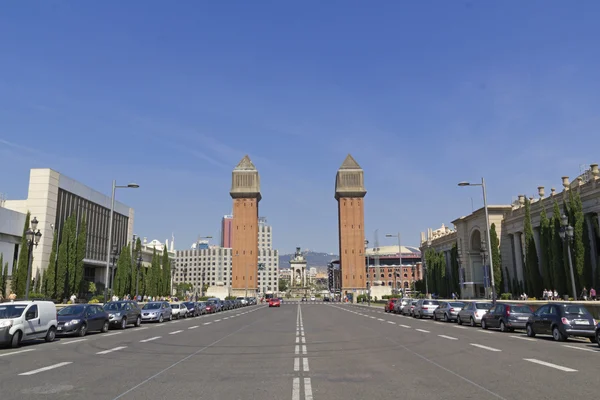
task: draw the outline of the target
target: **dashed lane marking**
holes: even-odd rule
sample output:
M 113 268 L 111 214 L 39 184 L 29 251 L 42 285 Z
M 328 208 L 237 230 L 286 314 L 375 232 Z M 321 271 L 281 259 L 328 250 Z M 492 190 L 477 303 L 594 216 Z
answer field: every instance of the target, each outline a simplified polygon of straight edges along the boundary
M 547 362 L 535 359 L 523 359 L 523 360 L 548 367 L 560 370 L 566 372 L 577 372 L 577 370 L 570 368 Z
M 438 335 L 439 337 L 451 340 L 457 340 L 459 339 L 454 337 L 443 335 Z
M 120 347 L 115 347 L 115 348 L 102 351 L 95 353 L 98 355 L 103 355 L 107 354 L 124 349 L 127 347 L 125 346 L 118 346 Z
M 42 372 L 62 367 L 70 364 L 73 362 L 62 362 L 56 364 L 41 368 L 23 373 L 22 373 L 18 375 L 24 376 L 33 375 Z
M 431 332 L 426 330 L 420 329 L 414 329 L 417 331 L 425 333 L 429 333 Z
M 476 347 L 490 351 L 495 352 L 502 352 L 500 351 L 502 350 L 498 349 L 483 345 L 480 344 L 470 343 L 470 345 Z
M 152 337 L 147 339 L 141 340 L 140 339 L 140 343 L 144 343 L 156 340 L 162 337 L 160 336 L 155 336 L 157 337 Z

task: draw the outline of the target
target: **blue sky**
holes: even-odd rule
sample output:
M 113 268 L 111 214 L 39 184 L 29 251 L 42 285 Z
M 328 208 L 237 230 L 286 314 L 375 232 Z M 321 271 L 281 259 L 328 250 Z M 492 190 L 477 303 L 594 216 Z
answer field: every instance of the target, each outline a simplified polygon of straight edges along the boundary
M 261 212 L 274 227 L 274 246 L 287 253 L 297 246 L 337 253 L 337 210 L 334 198 L 334 175 L 348 152 L 364 167 L 368 193 L 365 202 L 367 238 L 372 242 L 374 229 L 379 229 L 381 244 L 395 243 L 383 237 L 386 232 L 401 232 L 405 244 L 418 245 L 420 232 L 466 214 L 482 204 L 480 190 L 455 186 L 458 181 L 487 178 L 490 204 L 507 204 L 520 193 L 534 195 L 539 185 L 560 187 L 561 175 L 577 176 L 581 165 L 599 161 L 598 138 L 600 94 L 600 57 L 598 49 L 600 4 L 595 1 L 564 2 L 552 1 L 453 2 L 447 1 L 399 2 L 333 1 L 321 2 L 243 1 L 209 2 L 192 1 L 10 2 L 3 4 L 0 21 L 0 191 L 10 199 L 25 198 L 30 167 L 50 167 L 108 194 L 112 179 L 139 182 L 141 189 L 120 191 L 117 198 L 136 209 L 135 234 L 163 240 L 175 234 L 177 247 L 186 248 L 199 235 L 219 235 L 221 215 L 231 212 L 230 187 L 231 169 L 248 153 L 261 173 L 262 193 Z

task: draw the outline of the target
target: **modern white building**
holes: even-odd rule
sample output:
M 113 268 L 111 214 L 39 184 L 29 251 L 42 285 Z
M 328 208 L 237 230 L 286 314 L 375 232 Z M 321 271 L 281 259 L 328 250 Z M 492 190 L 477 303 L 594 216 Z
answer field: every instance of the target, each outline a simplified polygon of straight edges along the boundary
M 97 283 L 104 283 L 108 243 L 108 232 L 111 198 L 52 169 L 44 168 L 40 169 L 31 169 L 27 198 L 23 200 L 7 200 L 3 202 L 5 208 L 2 212 L 10 217 L 9 228 L 0 228 L 0 232 L 9 229 L 21 236 L 25 217 L 7 213 L 8 209 L 23 215 L 30 211 L 32 219 L 37 217 L 38 227 L 42 234 L 39 244 L 33 251 L 32 276 L 45 270 L 49 264 L 54 232 L 60 236 L 66 219 L 72 215 L 76 215 L 79 223 L 85 215 L 87 223 L 87 245 L 84 263 L 84 280 Z M 115 201 L 112 243 L 120 250 L 133 238 L 134 209 Z M 4 218 L 0 218 L 0 224 L 5 225 Z M 3 254 L 7 248 L 5 243 L 2 247 Z M 17 257 L 12 253 L 8 251 L 9 257 Z
M 12 277 L 12 268 L 17 262 L 25 222 L 26 218 L 26 214 L 7 209 L 0 204 L 0 254 L 2 254 L 3 261 L 3 265 L 0 265 L 0 269 L 4 270 L 4 265 L 8 262 L 8 275 Z
M 180 283 L 187 282 L 192 284 L 199 294 L 204 285 L 227 288 L 228 293 L 231 286 L 232 266 L 232 249 L 218 246 L 209 246 L 209 248 L 194 248 L 186 250 L 179 250 L 175 251 L 177 268 L 174 274 L 174 283 Z M 259 264 L 258 281 L 259 294 L 277 291 L 279 283 L 279 251 L 272 249 L 272 227 L 266 224 L 266 218 L 259 218 L 258 259 Z

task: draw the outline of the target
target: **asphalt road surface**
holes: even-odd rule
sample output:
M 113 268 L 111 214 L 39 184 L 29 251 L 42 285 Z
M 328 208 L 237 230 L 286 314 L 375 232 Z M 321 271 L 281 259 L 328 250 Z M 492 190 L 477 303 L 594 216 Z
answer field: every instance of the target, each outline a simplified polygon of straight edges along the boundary
M 379 399 L 392 398 L 415 399 L 465 399 L 478 398 L 516 399 L 595 398 L 600 347 L 587 341 L 579 340 L 557 343 L 548 338 L 529 339 L 522 333 L 503 333 L 387 314 L 379 308 L 325 303 L 284 303 L 279 309 L 258 305 L 202 317 L 99 334 L 92 333 L 83 338 L 65 338 L 52 343 L 24 344 L 20 349 L 0 349 L 0 399 L 107 399 L 306 400 Z

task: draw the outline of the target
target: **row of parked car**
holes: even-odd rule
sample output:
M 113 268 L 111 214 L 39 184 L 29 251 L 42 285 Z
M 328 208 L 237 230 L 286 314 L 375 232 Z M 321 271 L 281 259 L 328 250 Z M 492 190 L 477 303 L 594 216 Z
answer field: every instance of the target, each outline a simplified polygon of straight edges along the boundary
M 551 335 L 557 341 L 564 341 L 570 337 L 583 337 L 595 342 L 600 346 L 600 325 L 585 306 L 577 303 L 559 302 L 554 302 L 543 305 L 534 311 L 529 305 L 499 302 L 494 305 L 488 301 L 443 301 L 427 299 L 416 299 L 408 298 L 396 299 L 392 298 L 385 304 L 385 311 L 420 318 L 426 317 L 447 322 L 455 322 L 460 325 L 467 324 L 473 327 L 479 326 L 483 329 L 495 328 L 503 332 L 511 332 L 518 328 L 526 331 L 527 336 L 532 337 L 538 335 Z
M 50 301 L 16 301 L 0 303 L 0 345 L 7 345 L 18 348 L 23 340 L 44 339 L 48 342 L 53 341 L 57 335 L 71 335 L 84 336 L 90 331 L 106 332 L 111 328 L 125 329 L 129 325 L 139 326 L 144 322 L 162 322 L 180 318 L 196 317 L 202 315 L 239 308 L 257 303 L 256 298 L 242 298 L 232 300 L 221 300 L 217 298 L 211 298 L 206 301 L 191 301 L 179 302 L 155 301 L 146 303 L 141 308 L 136 301 L 112 301 L 103 305 L 95 304 L 75 304 L 69 305 L 57 311 L 56 305 Z

